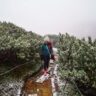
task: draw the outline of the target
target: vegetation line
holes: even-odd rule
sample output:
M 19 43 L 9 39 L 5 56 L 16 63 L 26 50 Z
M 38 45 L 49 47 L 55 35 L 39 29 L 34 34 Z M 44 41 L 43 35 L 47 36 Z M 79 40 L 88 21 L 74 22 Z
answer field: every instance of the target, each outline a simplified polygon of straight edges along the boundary
M 29 64 L 33 61 L 31 61 L 26 63 L 13 67 L 12 69 L 8 70 L 3 73 L 0 74 L 0 76 L 1 76 L 5 75 L 18 68 L 24 65 Z

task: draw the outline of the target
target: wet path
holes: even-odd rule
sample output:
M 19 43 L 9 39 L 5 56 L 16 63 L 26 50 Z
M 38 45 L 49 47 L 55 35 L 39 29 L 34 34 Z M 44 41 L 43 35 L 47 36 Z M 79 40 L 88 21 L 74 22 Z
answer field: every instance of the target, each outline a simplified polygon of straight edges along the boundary
M 35 77 L 33 77 L 29 78 L 25 83 L 22 91 L 22 95 L 20 96 L 58 96 L 53 94 L 57 91 L 58 91 L 58 85 L 56 77 L 57 72 L 56 74 L 56 71 L 57 65 L 52 63 L 53 64 L 50 64 L 49 70 L 49 74 L 45 76 L 43 74 L 41 70 Z

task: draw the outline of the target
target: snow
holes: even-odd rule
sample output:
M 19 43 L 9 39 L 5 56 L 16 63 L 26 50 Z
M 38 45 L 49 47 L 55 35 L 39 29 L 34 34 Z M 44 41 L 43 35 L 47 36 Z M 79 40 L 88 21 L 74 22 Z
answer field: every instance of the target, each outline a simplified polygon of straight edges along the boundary
M 39 96 L 36 94 L 30 94 L 27 96 Z
M 53 54 L 57 54 L 58 51 L 57 48 L 54 47 L 53 50 Z
M 36 94 L 30 94 L 27 96 L 39 96 Z
M 49 74 L 46 74 L 46 77 L 44 74 L 39 78 L 38 78 L 36 82 L 43 83 L 43 81 L 44 81 L 49 78 Z

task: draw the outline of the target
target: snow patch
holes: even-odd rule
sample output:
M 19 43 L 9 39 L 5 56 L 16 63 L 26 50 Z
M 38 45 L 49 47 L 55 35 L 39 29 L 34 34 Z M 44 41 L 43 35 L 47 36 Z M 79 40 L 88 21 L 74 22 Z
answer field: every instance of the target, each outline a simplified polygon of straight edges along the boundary
M 47 76 L 43 75 L 39 78 L 38 78 L 36 82 L 43 83 L 43 81 L 44 81 L 49 78 L 49 74 L 47 74 L 45 75 Z

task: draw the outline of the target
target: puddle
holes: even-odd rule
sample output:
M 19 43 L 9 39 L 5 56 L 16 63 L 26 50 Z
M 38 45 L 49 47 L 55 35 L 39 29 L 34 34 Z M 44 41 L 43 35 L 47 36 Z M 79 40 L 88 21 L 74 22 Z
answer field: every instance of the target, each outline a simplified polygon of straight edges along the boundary
M 26 83 L 23 90 L 25 91 L 23 92 L 27 95 L 25 96 L 53 96 L 52 93 L 51 79 L 47 79 L 49 80 L 46 80 L 41 83 L 30 80 L 26 82 Z

